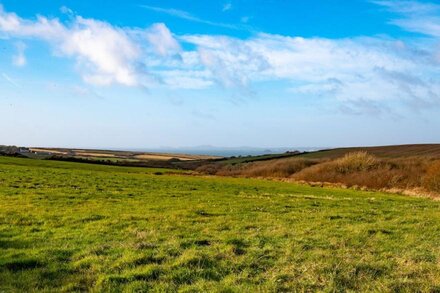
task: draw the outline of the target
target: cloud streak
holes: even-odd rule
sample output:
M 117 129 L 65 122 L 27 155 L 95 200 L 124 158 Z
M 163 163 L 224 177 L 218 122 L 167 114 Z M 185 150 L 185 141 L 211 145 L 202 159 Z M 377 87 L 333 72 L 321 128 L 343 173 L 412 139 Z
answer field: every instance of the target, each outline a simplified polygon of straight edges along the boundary
M 141 5 L 139 6 L 143 8 L 152 11 L 165 14 L 193 22 L 199 23 L 211 26 L 226 28 L 230 29 L 237 30 L 243 29 L 243 27 L 237 26 L 238 25 L 216 22 L 215 22 L 208 20 L 203 19 L 193 15 L 186 11 L 170 8 L 165 8 L 153 6 L 145 5 Z
M 440 18 L 439 14 L 440 10 L 440 5 L 431 3 L 423 3 L 415 1 L 372 1 L 376 4 L 385 7 L 391 12 L 397 13 L 401 17 L 391 20 L 390 23 L 400 27 L 407 31 L 424 34 L 429 36 L 440 37 Z
M 14 80 L 8 75 L 6 73 L 2 73 L 2 76 L 7 82 L 15 87 L 19 87 L 18 83 Z

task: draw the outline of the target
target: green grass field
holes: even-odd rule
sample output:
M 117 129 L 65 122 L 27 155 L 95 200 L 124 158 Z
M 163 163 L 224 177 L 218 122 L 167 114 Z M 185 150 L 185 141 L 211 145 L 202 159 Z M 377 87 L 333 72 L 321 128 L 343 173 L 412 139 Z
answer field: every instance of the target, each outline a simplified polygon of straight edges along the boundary
M 130 168 L 0 157 L 0 292 L 58 291 L 153 292 L 270 292 L 317 291 L 440 292 L 440 201 L 361 191 L 318 188 L 270 181 L 211 177 L 200 177 L 168 170 Z

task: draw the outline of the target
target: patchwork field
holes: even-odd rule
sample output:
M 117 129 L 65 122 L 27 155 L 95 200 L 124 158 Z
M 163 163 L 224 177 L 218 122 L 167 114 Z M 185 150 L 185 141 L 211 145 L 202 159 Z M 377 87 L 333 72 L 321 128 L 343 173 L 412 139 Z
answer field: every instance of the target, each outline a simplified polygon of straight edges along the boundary
M 150 160 L 157 161 L 155 160 L 164 161 L 174 159 L 185 161 L 204 160 L 217 159 L 222 157 L 203 155 L 176 154 L 145 152 L 118 151 L 106 150 L 93 150 L 75 149 L 53 148 L 30 148 L 30 151 L 34 152 L 36 155 L 41 154 L 46 154 L 57 155 L 65 157 L 76 158 L 81 157 L 79 158 L 102 159 L 117 159 L 121 161 L 126 160 L 131 160 L 146 161 Z
M 202 177 L 176 170 L 134 168 L 0 157 L 0 292 L 58 291 L 169 292 L 268 292 L 319 291 L 440 292 L 440 201 L 371 192 L 320 188 L 263 180 L 221 177 Z

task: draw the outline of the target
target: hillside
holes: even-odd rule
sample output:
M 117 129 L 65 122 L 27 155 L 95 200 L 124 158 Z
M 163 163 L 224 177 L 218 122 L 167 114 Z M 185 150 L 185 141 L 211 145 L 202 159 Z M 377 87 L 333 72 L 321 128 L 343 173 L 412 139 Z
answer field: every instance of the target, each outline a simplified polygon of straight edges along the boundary
M 200 172 L 216 175 L 250 177 L 281 178 L 291 181 L 298 181 L 312 183 L 331 183 L 351 187 L 409 193 L 439 197 L 440 190 L 440 163 L 440 144 L 435 144 L 425 145 L 407 145 L 372 147 L 341 148 L 325 150 L 315 152 L 291 154 L 283 154 L 278 157 L 274 155 L 263 157 L 247 157 L 238 159 L 233 158 L 214 162 L 207 162 L 196 169 Z
M 254 179 L 188 176 L 185 172 L 162 169 L 133 168 L 0 157 L 0 292 L 86 292 L 296 292 L 322 291 L 327 292 L 434 292 L 440 288 L 439 246 L 440 240 L 440 201 L 371 192 L 323 188 Z
M 440 144 L 417 144 L 413 145 L 398 145 L 386 146 L 364 147 L 358 147 L 338 148 L 313 152 L 302 154 L 298 157 L 306 158 L 327 159 L 333 159 L 337 158 L 342 157 L 346 154 L 351 152 L 355 152 L 364 151 L 381 158 L 404 158 L 413 157 L 436 158 L 440 158 Z

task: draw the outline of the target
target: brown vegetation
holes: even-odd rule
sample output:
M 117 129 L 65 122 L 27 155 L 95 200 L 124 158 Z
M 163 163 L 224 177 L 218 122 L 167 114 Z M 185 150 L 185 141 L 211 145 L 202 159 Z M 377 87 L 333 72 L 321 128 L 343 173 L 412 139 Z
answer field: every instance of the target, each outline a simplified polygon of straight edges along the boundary
M 342 158 L 322 163 L 310 168 L 304 170 L 294 176 L 294 179 L 315 182 L 321 182 L 342 183 L 348 186 L 360 186 L 375 189 L 383 189 L 398 188 L 407 189 L 421 187 L 422 176 L 425 172 L 426 168 L 430 161 L 426 159 L 378 159 L 364 152 L 357 153 L 349 153 Z
M 201 166 L 196 171 L 214 175 L 274 178 L 287 178 L 291 180 L 306 182 L 317 182 L 339 184 L 349 187 L 355 187 L 379 190 L 411 190 L 423 188 L 427 192 L 440 192 L 440 161 L 430 157 L 384 158 L 380 158 L 363 151 L 359 151 L 346 154 L 342 157 L 334 159 L 319 159 L 291 158 L 232 165 L 214 163 Z
M 412 145 L 398 145 L 386 146 L 364 147 L 360 147 L 338 148 L 332 149 L 313 152 L 302 155 L 300 156 L 311 158 L 334 159 L 342 157 L 348 153 L 361 152 L 367 152 L 372 155 L 379 158 L 385 158 L 389 159 L 394 158 L 406 158 L 410 157 L 427 158 L 435 158 L 440 159 L 440 144 L 414 144 Z
M 436 192 L 440 192 L 440 161 L 435 161 L 435 162 L 431 164 L 427 170 L 426 174 L 423 179 L 423 187 L 424 187 L 429 190 Z
M 278 160 L 260 161 L 249 163 L 232 165 L 217 163 L 213 163 L 200 166 L 196 171 L 212 175 L 231 176 L 258 177 L 283 178 L 289 177 L 298 172 L 319 162 L 316 160 L 293 158 L 287 158 L 289 159 Z

